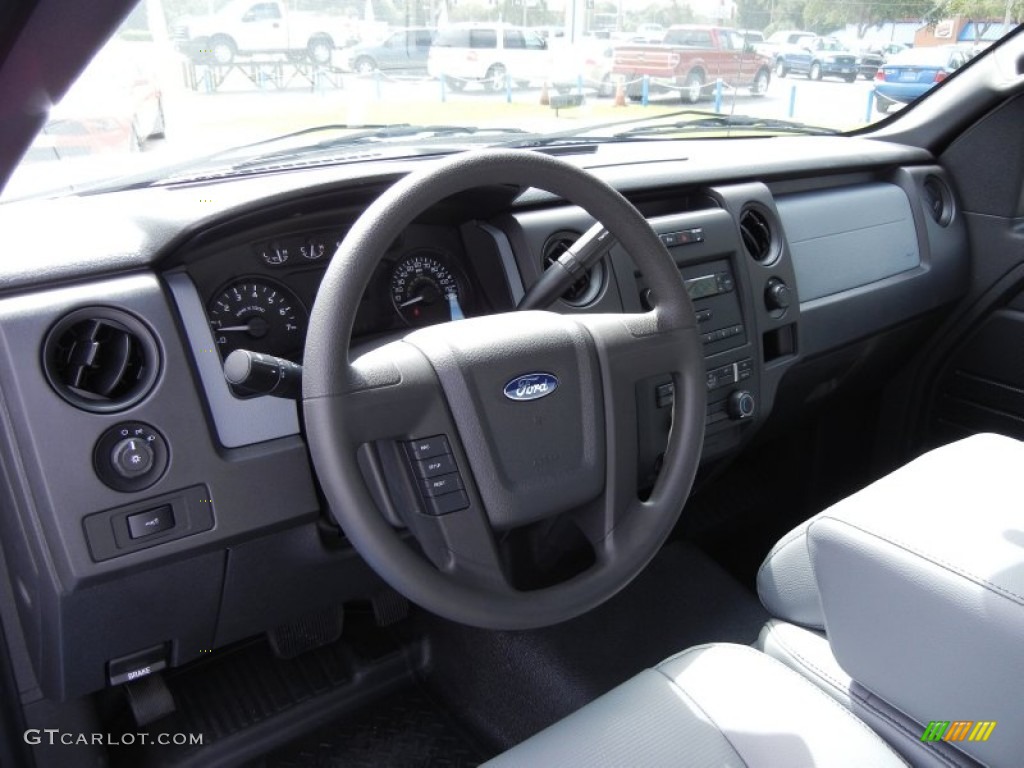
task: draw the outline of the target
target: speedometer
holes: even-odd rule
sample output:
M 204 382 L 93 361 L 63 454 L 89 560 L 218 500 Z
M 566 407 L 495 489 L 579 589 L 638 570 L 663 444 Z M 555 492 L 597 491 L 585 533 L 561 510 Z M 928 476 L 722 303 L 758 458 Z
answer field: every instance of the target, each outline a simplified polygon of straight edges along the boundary
M 236 349 L 246 349 L 299 361 L 309 315 L 298 298 L 289 290 L 277 282 L 261 278 L 251 278 L 232 282 L 208 303 L 208 317 L 217 346 L 223 359 Z
M 391 299 L 396 310 L 409 325 L 424 325 L 452 320 L 464 319 L 462 307 L 463 295 L 459 280 L 439 253 L 429 250 L 412 251 L 400 259 L 393 268 L 390 283 Z

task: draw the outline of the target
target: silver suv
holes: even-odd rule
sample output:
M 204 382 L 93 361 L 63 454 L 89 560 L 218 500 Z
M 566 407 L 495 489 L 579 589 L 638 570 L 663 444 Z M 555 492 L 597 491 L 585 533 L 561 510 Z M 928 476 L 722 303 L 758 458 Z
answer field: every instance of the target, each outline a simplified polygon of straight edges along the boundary
M 532 81 L 544 79 L 550 73 L 551 57 L 546 40 L 533 30 L 501 24 L 482 24 L 475 23 L 453 25 L 439 30 L 428 55 L 428 71 L 432 77 L 444 79 L 449 88 L 460 91 L 470 82 L 480 82 L 487 90 L 501 90 L 513 83 L 523 88 Z

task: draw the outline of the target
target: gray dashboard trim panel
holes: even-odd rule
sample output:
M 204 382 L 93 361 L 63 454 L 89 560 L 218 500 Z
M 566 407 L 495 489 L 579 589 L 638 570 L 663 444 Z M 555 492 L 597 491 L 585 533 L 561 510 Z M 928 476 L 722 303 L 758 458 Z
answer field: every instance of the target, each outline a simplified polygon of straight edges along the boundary
M 517 306 L 524 296 L 525 292 L 522 280 L 509 239 L 505 232 L 489 224 L 482 222 L 478 222 L 479 228 L 493 238 L 501 259 L 502 267 L 515 305 Z
M 220 357 L 199 296 L 190 277 L 181 271 L 164 276 L 179 311 L 192 356 L 199 374 L 220 442 L 226 447 L 234 448 L 292 435 L 299 434 L 297 407 L 294 401 L 266 396 L 240 399 L 233 395 L 224 377 Z
M 894 184 L 876 183 L 849 188 L 816 191 L 777 198 L 776 204 L 788 239 L 801 300 L 810 301 L 872 283 L 915 268 L 922 262 L 913 214 L 905 191 Z

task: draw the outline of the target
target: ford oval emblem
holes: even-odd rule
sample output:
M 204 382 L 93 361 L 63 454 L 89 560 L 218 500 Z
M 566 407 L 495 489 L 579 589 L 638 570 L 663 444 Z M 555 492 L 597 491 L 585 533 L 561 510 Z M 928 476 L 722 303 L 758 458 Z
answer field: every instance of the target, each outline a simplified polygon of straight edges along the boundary
M 509 399 L 515 401 L 530 401 L 545 397 L 553 393 L 557 388 L 559 383 L 557 377 L 552 374 L 543 372 L 535 372 L 521 375 L 508 382 L 504 388 L 504 395 Z

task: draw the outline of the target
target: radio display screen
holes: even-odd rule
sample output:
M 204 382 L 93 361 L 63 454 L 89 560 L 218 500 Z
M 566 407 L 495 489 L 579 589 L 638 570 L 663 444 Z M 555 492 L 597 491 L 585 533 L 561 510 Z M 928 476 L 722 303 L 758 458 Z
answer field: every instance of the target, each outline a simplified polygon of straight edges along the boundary
M 685 280 L 684 283 L 689 297 L 693 300 L 715 295 L 719 293 L 718 281 L 716 275 L 712 274 L 695 278 Z

